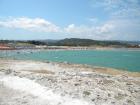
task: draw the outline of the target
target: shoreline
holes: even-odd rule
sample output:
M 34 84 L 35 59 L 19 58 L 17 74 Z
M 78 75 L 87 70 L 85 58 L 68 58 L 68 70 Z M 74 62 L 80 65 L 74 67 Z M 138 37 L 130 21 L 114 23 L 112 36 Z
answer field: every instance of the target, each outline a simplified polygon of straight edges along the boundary
M 97 72 L 101 72 L 102 70 L 103 73 L 107 73 L 111 74 L 115 73 L 118 74 L 125 73 L 129 75 L 135 75 L 133 76 L 137 75 L 140 76 L 140 72 L 136 71 L 130 71 L 126 69 L 120 69 L 108 67 L 100 66 L 91 65 L 87 64 L 74 63 L 66 62 L 60 62 L 52 61 L 44 60 L 46 61 L 42 60 L 29 60 L 25 59 L 27 60 L 22 59 L 10 58 L 0 57 L 0 60 L 7 60 L 22 61 L 26 61 L 39 62 L 48 63 L 48 62 L 53 64 L 57 64 L 71 66 L 75 65 L 80 66 L 86 68 L 84 67 L 90 68 L 97 69 Z
M 24 55 L 29 54 L 33 54 L 35 53 L 36 55 L 36 52 L 40 52 L 39 53 L 44 51 L 49 52 L 55 52 L 59 51 L 57 52 L 66 51 L 83 51 L 85 50 L 78 49 L 73 49 L 75 50 L 69 49 L 70 50 L 66 49 L 31 49 L 33 50 L 29 49 L 25 49 L 27 50 L 12 50 L 13 53 L 10 52 L 10 50 L 6 51 L 8 50 L 3 50 L 0 54 L 0 59 L 14 59 L 21 60 L 19 59 L 18 59 L 18 55 L 22 54 Z M 99 66 L 97 65 L 98 68 L 111 69 L 122 71 L 137 72 L 139 72 L 140 69 L 136 66 L 133 66 L 133 70 L 132 68 L 130 69 L 126 67 L 127 68 L 123 67 L 119 67 L 119 65 L 114 67 L 113 67 L 110 65 L 99 65 Z M 84 51 L 102 51 L 100 52 L 104 51 L 107 52 L 105 51 L 110 51 L 114 52 L 121 51 L 119 52 L 123 51 L 121 52 L 129 51 L 127 52 L 131 51 L 129 52 L 134 51 L 136 51 L 137 54 L 137 50 L 139 54 L 140 49 L 127 49 L 127 50 L 123 48 L 124 49 L 116 48 L 118 49 L 114 48 L 116 49 L 112 48 L 114 49 L 98 49 L 86 50 Z M 67 60 L 53 61 L 49 60 L 49 62 L 63 63 L 74 64 L 76 63 L 73 62 L 67 62 Z M 75 64 L 87 65 L 91 66 L 96 67 L 96 65 L 88 63 L 84 64 L 83 64 L 79 62 L 78 62 Z M 47 63 L 47 60 L 35 59 L 33 60 L 38 61 L 44 62 L 46 61 Z M 23 60 L 31 60 L 27 58 L 28 59 L 20 59 Z M 57 59 L 57 54 L 56 57 L 55 59 Z M 138 68 L 135 68 L 136 67 Z
M 32 60 L 24 60 L 16 59 L 12 59 L 6 58 L 8 59 L 2 58 L 0 58 L 0 61 L 16 62 L 20 61 L 18 62 L 20 62 L 24 61 L 22 62 L 30 62 L 43 63 L 55 65 L 59 65 L 61 67 L 73 68 L 72 67 L 87 69 L 88 67 L 89 71 L 92 71 L 105 74 L 114 75 L 121 75 L 123 74 L 129 76 L 136 77 L 140 77 L 140 72 L 132 71 L 131 71 L 120 69 L 113 68 L 107 67 L 98 66 L 85 64 L 77 64 L 65 62 L 61 62 L 47 61 L 48 60 L 44 61 Z
M 118 49 L 122 50 L 122 49 L 135 51 L 136 50 L 140 50 L 140 48 L 126 47 L 108 47 L 94 46 L 76 46 L 78 47 L 72 46 L 46 46 L 48 47 L 43 48 L 45 47 L 40 48 L 42 47 L 38 48 L 24 48 L 10 49 L 12 48 L 6 49 L 0 49 L 0 51 L 8 50 L 6 51 L 10 50 L 14 51 L 15 50 L 120 50 Z

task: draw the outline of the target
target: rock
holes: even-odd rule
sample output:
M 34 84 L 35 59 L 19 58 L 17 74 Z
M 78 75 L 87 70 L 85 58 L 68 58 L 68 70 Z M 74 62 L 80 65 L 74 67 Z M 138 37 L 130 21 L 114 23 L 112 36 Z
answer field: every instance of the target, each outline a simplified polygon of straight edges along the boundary
M 108 93 L 108 97 L 111 97 L 111 95 L 112 94 Z
M 83 92 L 84 96 L 89 96 L 91 93 L 89 91 L 85 91 Z
M 127 103 L 130 105 L 135 105 L 133 101 L 128 99 L 127 98 Z
M 10 69 L 6 70 L 5 71 L 6 76 L 7 75 L 12 73 L 12 70 Z
M 76 86 L 81 85 L 78 83 L 73 84 Z
M 127 81 L 126 85 L 134 85 L 132 83 L 128 83 Z

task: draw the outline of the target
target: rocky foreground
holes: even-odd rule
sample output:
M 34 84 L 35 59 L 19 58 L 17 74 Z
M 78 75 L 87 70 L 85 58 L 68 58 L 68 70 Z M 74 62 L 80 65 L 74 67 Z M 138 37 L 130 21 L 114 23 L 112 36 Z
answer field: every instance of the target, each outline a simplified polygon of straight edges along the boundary
M 92 67 L 86 65 L 66 64 L 62 63 L 42 62 L 29 61 L 9 60 L 0 60 L 0 105 L 140 105 L 140 73 L 133 73 L 115 70 L 110 69 L 106 68 Z

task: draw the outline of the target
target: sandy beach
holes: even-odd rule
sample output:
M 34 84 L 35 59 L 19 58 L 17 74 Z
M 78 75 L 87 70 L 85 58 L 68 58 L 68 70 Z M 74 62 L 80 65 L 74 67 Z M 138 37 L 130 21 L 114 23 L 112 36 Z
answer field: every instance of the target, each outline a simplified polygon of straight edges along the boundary
M 0 62 L 0 105 L 140 105 L 140 73 L 124 71 L 120 71 L 115 69 L 108 68 L 96 67 L 84 65 L 72 64 L 62 63 L 46 62 L 42 62 L 26 60 L 11 60 L 1 59 Z

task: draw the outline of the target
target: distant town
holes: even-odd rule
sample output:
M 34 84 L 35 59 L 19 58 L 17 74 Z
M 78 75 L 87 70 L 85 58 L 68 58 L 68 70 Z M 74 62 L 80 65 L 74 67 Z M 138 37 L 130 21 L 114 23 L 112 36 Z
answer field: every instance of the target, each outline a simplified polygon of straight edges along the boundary
M 140 41 L 102 41 L 87 39 L 71 38 L 65 38 L 67 39 L 57 40 L 0 40 L 0 50 L 12 50 L 29 49 L 87 49 L 104 48 L 140 48 Z

